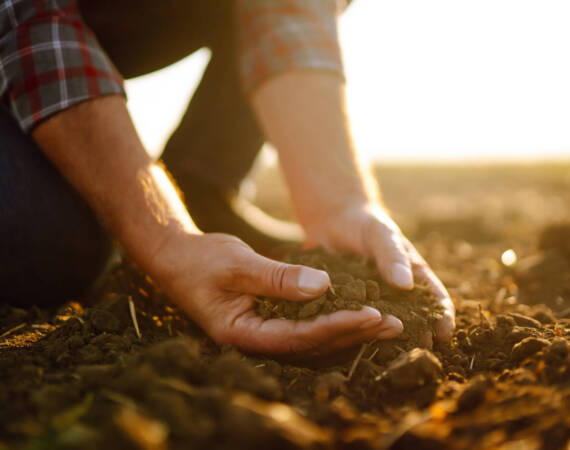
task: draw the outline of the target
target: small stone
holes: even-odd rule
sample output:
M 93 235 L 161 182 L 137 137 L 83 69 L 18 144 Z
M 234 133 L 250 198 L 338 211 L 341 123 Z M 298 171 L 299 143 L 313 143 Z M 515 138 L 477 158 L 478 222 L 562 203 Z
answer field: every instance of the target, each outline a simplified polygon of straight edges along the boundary
M 373 280 L 366 280 L 366 295 L 368 300 L 371 301 L 376 302 L 380 300 L 380 288 L 378 282 L 377 282 Z
M 516 362 L 521 361 L 530 356 L 533 355 L 545 347 L 549 345 L 549 341 L 545 339 L 538 338 L 534 337 L 528 337 L 513 346 L 511 355 L 511 359 Z
M 543 324 L 551 324 L 555 322 L 555 320 L 556 320 L 551 311 L 544 311 L 540 310 L 533 314 L 533 318 L 537 320 Z
M 493 382 L 490 378 L 480 375 L 473 378 L 458 397 L 456 401 L 457 411 L 462 412 L 467 412 L 473 410 L 482 403 L 483 403 L 486 397 L 486 392 L 493 387 Z
M 556 356 L 562 359 L 567 357 L 570 352 L 570 346 L 567 340 L 560 337 L 556 337 L 553 341 L 550 346 L 548 353 L 553 356 Z
M 386 371 L 382 374 L 382 378 L 392 387 L 397 390 L 405 391 L 437 382 L 443 371 L 441 363 L 434 354 L 425 349 L 415 348 L 409 352 L 401 354 L 398 358 L 391 363 Z
M 542 326 L 541 322 L 537 320 L 527 316 L 521 314 L 515 313 L 509 313 L 509 316 L 513 318 L 517 325 L 525 327 L 537 328 L 541 328 Z
M 517 326 L 516 326 L 511 329 L 512 330 L 508 333 L 506 338 L 508 342 L 512 343 L 516 343 L 521 341 L 526 338 L 532 336 L 532 332 L 528 329 Z
M 497 315 L 496 319 L 496 323 L 498 327 L 505 328 L 511 328 L 515 326 L 516 324 L 515 319 L 509 315 L 505 315 L 501 314 L 502 315 Z

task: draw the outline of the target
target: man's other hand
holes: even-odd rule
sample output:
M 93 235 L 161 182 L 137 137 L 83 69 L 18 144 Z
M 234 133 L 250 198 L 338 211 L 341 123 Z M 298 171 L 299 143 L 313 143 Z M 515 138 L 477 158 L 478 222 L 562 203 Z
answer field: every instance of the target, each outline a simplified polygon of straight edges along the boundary
M 413 288 L 414 281 L 427 284 L 431 289 L 437 300 L 445 308 L 444 317 L 435 325 L 434 336 L 440 340 L 449 340 L 455 328 L 455 307 L 444 286 L 415 248 L 402 233 L 399 228 L 380 205 L 357 205 L 335 211 L 306 231 L 308 235 L 308 245 L 320 245 L 330 250 L 348 251 L 367 256 L 374 259 L 383 278 L 394 287 L 407 290 Z M 427 347 L 432 347 L 432 335 L 425 335 L 422 343 Z

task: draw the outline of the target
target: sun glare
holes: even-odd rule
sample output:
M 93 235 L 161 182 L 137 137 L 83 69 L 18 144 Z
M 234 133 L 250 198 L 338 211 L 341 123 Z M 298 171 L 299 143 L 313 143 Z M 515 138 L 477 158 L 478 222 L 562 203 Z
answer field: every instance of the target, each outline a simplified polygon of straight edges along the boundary
M 384 161 L 488 161 L 503 160 L 526 161 L 544 158 L 568 158 L 570 150 L 570 60 L 567 56 L 570 45 L 570 28 L 566 25 L 570 12 L 570 4 L 564 1 L 483 0 L 476 2 L 449 0 L 410 0 L 391 2 L 380 0 L 357 0 L 342 17 L 340 32 L 348 83 L 348 102 L 357 147 L 366 156 Z M 159 72 L 126 82 L 130 108 L 142 138 L 151 153 L 157 155 L 179 120 L 209 58 L 208 50 L 201 51 Z

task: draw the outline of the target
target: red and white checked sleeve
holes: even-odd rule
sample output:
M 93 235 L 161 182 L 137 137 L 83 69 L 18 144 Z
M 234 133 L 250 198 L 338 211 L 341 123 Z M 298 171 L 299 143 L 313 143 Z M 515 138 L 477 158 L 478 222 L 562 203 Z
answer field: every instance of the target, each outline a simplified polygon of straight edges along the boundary
M 54 114 L 82 101 L 110 94 L 124 95 L 123 80 L 99 45 L 94 35 L 84 23 L 74 0 L 3 0 L 0 4 L 0 100 L 13 114 L 24 131 L 29 132 L 42 121 Z
M 307 69 L 328 71 L 344 77 L 344 72 L 338 36 L 338 15 L 341 8 L 339 0 L 238 0 L 237 5 L 240 48 L 239 62 L 242 81 L 246 91 L 251 91 L 268 79 L 278 74 L 295 69 Z

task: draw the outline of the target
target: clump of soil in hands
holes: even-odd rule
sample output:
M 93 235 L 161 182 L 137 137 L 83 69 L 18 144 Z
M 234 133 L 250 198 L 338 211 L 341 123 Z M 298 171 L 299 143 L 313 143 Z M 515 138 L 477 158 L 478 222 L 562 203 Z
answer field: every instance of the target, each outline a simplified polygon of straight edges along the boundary
M 278 318 L 297 320 L 312 320 L 321 315 L 329 314 L 341 310 L 358 310 L 365 306 L 371 306 L 385 315 L 390 314 L 400 319 L 404 325 L 404 332 L 398 340 L 411 341 L 417 345 L 424 334 L 431 331 L 434 324 L 442 318 L 444 310 L 437 302 L 431 290 L 426 285 L 416 284 L 414 289 L 407 291 L 397 289 L 384 282 L 373 261 L 354 255 L 334 255 L 320 249 L 306 252 L 293 252 L 283 259 L 287 263 L 303 265 L 326 271 L 330 277 L 332 286 L 327 292 L 316 299 L 304 302 L 284 300 L 264 297 L 260 299 L 256 307 L 257 313 L 265 319 Z

